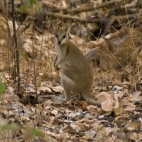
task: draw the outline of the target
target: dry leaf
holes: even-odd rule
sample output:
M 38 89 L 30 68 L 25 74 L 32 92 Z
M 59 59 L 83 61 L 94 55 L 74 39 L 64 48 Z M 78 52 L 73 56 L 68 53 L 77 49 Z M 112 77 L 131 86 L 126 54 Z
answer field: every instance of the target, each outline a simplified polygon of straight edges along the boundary
M 93 140 L 96 134 L 96 131 L 92 129 L 90 130 L 85 132 L 85 136 L 84 137 L 89 140 L 90 139 L 92 139 Z
M 127 103 L 126 108 L 123 110 L 127 112 L 127 111 L 131 112 L 135 110 L 135 105 L 134 105 L 131 103 Z
M 113 102 L 112 101 L 108 99 L 109 100 L 104 100 L 106 101 L 102 102 L 101 106 L 104 111 L 109 112 L 113 111 Z
M 13 93 L 14 92 L 14 88 L 12 87 L 7 87 L 9 93 Z
M 138 126 L 139 126 L 138 122 L 129 121 L 129 122 L 125 127 L 126 129 L 130 131 L 137 130 Z
M 107 112 L 111 112 L 113 109 L 113 98 L 112 100 L 111 95 L 105 92 L 103 92 L 99 93 L 96 97 L 98 101 L 99 100 L 101 102 L 102 102 L 101 106 L 103 110 Z
M 47 92 L 49 93 L 52 93 L 52 90 L 48 87 L 42 86 L 37 88 L 39 89 L 37 90 Z
M 72 127 L 68 125 L 68 126 L 65 127 L 61 130 L 64 132 L 75 133 L 75 131 Z
M 52 90 L 57 93 L 60 93 L 64 91 L 64 88 L 61 86 L 55 86 L 57 87 L 52 87 Z
M 55 116 L 59 113 L 58 112 L 57 110 L 53 110 L 52 109 L 51 114 L 54 114 Z

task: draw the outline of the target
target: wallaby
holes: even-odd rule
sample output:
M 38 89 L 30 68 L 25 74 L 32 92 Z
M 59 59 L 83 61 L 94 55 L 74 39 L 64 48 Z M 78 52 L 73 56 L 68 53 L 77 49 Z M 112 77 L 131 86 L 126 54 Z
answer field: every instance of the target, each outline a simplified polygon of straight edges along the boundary
M 91 67 L 85 57 L 82 53 L 77 47 L 77 46 L 72 43 L 69 39 L 69 30 L 67 29 L 59 29 L 55 36 L 57 42 L 56 46 L 55 44 L 57 50 L 57 54 L 55 58 L 54 63 L 56 69 L 60 69 L 61 79 L 62 86 L 64 87 L 65 101 L 66 101 L 70 100 L 71 92 L 78 93 L 80 93 L 87 102 L 94 105 L 101 106 L 101 103 L 97 101 L 94 100 L 91 95 L 91 90 L 93 83 L 93 76 L 92 72 Z

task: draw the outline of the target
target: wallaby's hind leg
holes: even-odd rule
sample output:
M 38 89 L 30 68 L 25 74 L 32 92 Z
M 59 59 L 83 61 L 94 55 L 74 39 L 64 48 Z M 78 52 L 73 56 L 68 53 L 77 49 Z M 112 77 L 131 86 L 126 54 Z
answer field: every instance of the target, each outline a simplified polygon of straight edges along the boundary
M 70 79 L 72 78 L 67 77 L 69 76 L 63 75 L 61 77 L 61 82 L 64 89 L 65 99 L 67 101 L 71 100 L 70 99 L 71 94 L 69 93 L 71 93 L 70 90 L 72 90 L 73 85 L 74 87 L 74 82 Z
M 70 90 L 67 86 L 63 85 L 64 89 L 64 91 L 65 101 L 69 101 L 70 99 Z
M 92 93 L 88 91 L 89 92 L 86 91 L 81 93 L 84 98 L 85 99 L 87 103 L 99 106 L 101 106 L 101 103 L 99 101 L 95 101 L 90 94 Z

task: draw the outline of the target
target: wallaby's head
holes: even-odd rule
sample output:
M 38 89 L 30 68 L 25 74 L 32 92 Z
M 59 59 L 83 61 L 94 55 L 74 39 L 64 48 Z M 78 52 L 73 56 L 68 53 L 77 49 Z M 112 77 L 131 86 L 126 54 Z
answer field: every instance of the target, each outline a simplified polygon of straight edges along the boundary
M 68 28 L 61 28 L 60 30 L 59 28 L 55 35 L 58 43 L 59 45 L 64 44 L 67 42 L 69 35 Z

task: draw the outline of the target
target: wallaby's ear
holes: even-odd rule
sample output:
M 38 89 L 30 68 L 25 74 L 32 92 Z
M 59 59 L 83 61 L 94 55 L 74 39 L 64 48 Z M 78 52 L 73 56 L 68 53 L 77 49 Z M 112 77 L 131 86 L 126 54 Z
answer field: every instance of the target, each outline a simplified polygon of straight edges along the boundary
M 68 26 L 66 26 L 64 30 L 65 30 L 66 35 L 66 39 L 70 38 L 69 37 Z
M 70 34 L 71 26 L 70 24 L 67 28 L 67 33 Z
M 75 24 L 75 23 L 70 24 L 72 25 L 68 25 L 67 32 L 70 34 L 72 26 L 76 25 Z
M 70 38 L 70 33 L 72 25 L 72 24 L 67 27 L 67 31 L 66 31 L 68 39 Z
M 53 33 L 56 34 L 59 29 L 59 27 L 57 23 L 52 23 L 51 26 Z

